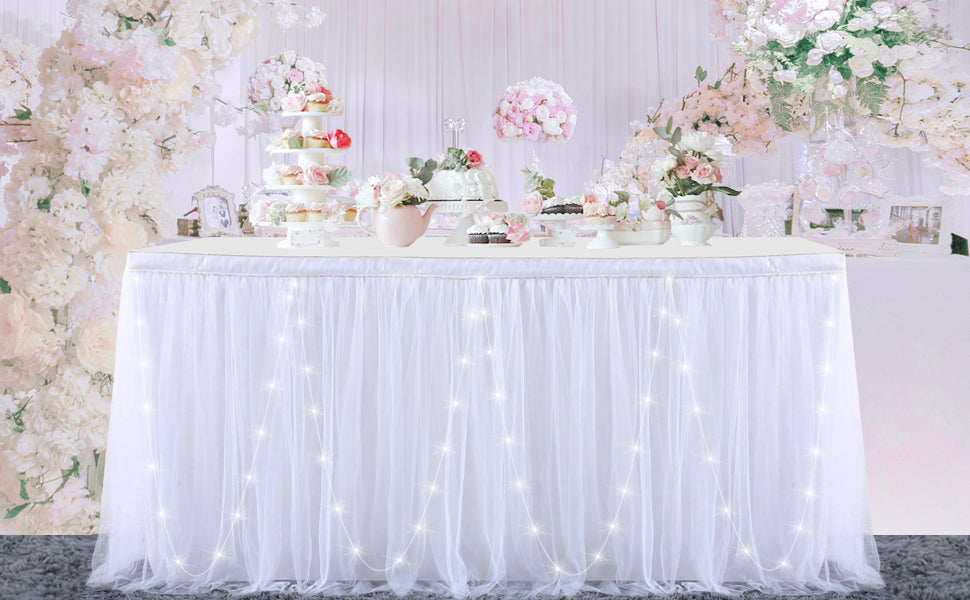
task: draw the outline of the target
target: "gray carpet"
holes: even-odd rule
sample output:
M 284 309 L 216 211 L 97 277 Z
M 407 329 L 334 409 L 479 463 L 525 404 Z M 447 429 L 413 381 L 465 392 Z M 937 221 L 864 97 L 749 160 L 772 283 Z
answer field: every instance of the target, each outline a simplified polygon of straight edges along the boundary
M 133 600 L 172 600 L 186 596 L 165 596 L 150 594 L 125 594 L 87 589 L 84 583 L 90 571 L 90 561 L 95 541 L 95 536 L 0 536 L 0 600 L 112 600 L 126 598 Z M 813 600 L 855 599 L 864 600 L 929 600 L 970 599 L 970 536 L 876 536 L 886 587 L 880 590 L 863 592 L 845 596 L 830 594 L 811 596 Z M 245 597 L 260 600 L 296 599 L 302 597 L 292 594 L 275 594 L 263 593 Z M 682 594 L 671 597 L 675 600 L 708 600 L 717 597 L 709 594 Z M 215 592 L 192 598 L 211 600 L 231 598 L 227 593 Z M 398 600 L 392 594 L 374 594 L 363 597 L 367 600 Z M 577 600 L 601 600 L 604 596 L 597 594 L 582 594 L 573 597 Z M 744 594 L 744 600 L 767 600 L 773 597 L 760 594 Z M 410 596 L 407 600 L 431 600 L 424 596 Z

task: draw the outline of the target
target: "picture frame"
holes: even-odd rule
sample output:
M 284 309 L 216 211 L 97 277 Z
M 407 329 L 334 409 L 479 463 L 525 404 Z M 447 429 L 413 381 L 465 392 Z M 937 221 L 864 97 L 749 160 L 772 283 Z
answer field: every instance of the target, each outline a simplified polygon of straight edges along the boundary
M 208 186 L 192 194 L 193 202 L 197 209 L 199 221 L 199 236 L 203 238 L 221 236 L 241 236 L 242 232 L 238 219 L 234 196 L 231 192 L 219 186 Z
M 891 238 L 898 242 L 902 252 L 917 254 L 949 254 L 951 245 L 952 219 L 950 200 L 944 197 L 932 198 L 923 196 L 901 197 L 888 197 L 883 204 L 883 210 L 888 219 L 892 233 Z

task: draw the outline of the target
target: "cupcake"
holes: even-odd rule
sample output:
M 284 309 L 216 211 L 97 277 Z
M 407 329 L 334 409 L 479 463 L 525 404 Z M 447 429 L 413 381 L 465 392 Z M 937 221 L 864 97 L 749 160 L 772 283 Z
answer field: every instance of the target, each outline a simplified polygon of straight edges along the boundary
M 307 222 L 307 211 L 304 205 L 299 203 L 289 203 L 285 209 L 285 218 L 286 222 Z
M 490 243 L 490 238 L 489 233 L 490 227 L 486 225 L 474 225 L 467 230 L 469 244 L 486 244 Z
M 323 202 L 318 201 L 313 203 L 307 208 L 306 219 L 307 222 L 321 222 L 329 218 L 330 214 L 328 206 Z
M 319 92 L 308 95 L 307 98 L 306 110 L 309 112 L 327 112 L 327 106 L 333 96 L 328 93 Z
M 591 201 L 593 202 L 586 202 L 583 206 L 583 213 L 585 217 L 585 224 L 594 226 L 616 224 L 617 220 L 615 207 L 605 202 Z
M 302 177 L 303 171 L 301 167 L 297 165 L 291 165 L 284 170 L 282 174 L 282 181 L 284 185 L 302 185 Z
M 347 206 L 343 211 L 344 222 L 355 222 L 357 215 L 357 209 L 353 206 Z
M 277 145 L 281 148 L 286 149 L 298 149 L 303 147 L 304 143 L 303 137 L 299 131 L 291 128 L 286 128 L 280 137 Z
M 304 135 L 304 144 L 306 148 L 330 148 L 330 145 L 328 141 L 328 132 L 318 129 L 316 130 L 311 130 Z
M 488 228 L 488 242 L 491 244 L 508 244 L 510 241 L 506 234 L 508 227 L 506 223 L 497 223 Z

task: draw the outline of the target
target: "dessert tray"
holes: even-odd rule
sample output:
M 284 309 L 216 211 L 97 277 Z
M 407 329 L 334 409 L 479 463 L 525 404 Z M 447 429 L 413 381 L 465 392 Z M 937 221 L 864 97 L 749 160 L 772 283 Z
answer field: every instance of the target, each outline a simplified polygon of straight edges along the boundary
M 583 214 L 579 213 L 573 214 L 540 214 L 534 217 L 530 217 L 531 220 L 541 223 L 548 223 L 552 229 L 552 233 L 551 237 L 540 240 L 540 246 L 573 247 L 576 242 L 575 232 L 565 227 L 566 223 L 572 221 L 581 221 L 585 218 Z
M 475 224 L 474 216 L 491 212 L 504 213 L 508 211 L 508 203 L 501 200 L 473 201 L 464 200 L 460 201 L 439 201 L 431 200 L 427 203 L 436 205 L 438 214 L 457 214 L 461 216 L 452 233 L 446 241 L 444 245 L 455 246 L 462 246 L 467 245 L 467 230 Z M 487 246 L 490 244 L 474 244 Z

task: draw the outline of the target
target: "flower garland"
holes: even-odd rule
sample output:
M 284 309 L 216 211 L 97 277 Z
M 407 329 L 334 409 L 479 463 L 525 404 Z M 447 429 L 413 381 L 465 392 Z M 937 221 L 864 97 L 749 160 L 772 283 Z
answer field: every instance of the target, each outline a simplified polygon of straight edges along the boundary
M 13 166 L 5 195 L 9 221 L 0 236 L 0 517 L 21 533 L 91 533 L 96 527 L 112 377 L 118 296 L 127 251 L 147 245 L 175 228 L 168 201 L 161 192 L 161 176 L 176 172 L 207 136 L 186 126 L 189 112 L 206 108 L 217 92 L 213 71 L 227 64 L 247 45 L 257 30 L 256 0 L 84 0 L 70 8 L 75 23 L 40 57 L 37 80 L 43 92 L 32 109 L 34 87 L 22 122 L 23 158 Z
M 9 36 L 0 41 L 0 179 L 9 172 L 9 165 L 17 161 L 20 155 L 18 145 L 29 139 L 27 128 L 23 123 L 29 119 L 39 99 L 35 83 L 39 74 L 37 68 L 38 53 L 35 48 L 23 44 Z

